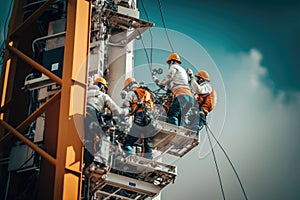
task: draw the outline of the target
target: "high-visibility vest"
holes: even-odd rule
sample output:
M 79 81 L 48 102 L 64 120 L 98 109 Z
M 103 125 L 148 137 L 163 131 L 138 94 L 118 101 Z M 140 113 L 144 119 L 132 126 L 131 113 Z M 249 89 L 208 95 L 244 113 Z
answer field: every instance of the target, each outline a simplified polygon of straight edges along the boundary
M 216 104 L 217 100 L 217 95 L 215 89 L 213 88 L 211 93 L 206 95 L 199 95 L 198 99 L 199 107 L 200 109 L 204 111 L 205 115 L 209 115 L 207 114 L 212 111 L 214 108 Z
M 154 100 L 153 96 L 150 91 L 146 90 L 148 89 L 140 88 L 136 88 L 132 91 L 134 91 L 138 98 L 134 100 L 131 104 L 131 110 L 133 111 L 135 110 L 138 103 L 139 102 L 141 106 L 134 112 L 141 112 L 145 111 L 145 109 L 152 111 L 154 106 Z

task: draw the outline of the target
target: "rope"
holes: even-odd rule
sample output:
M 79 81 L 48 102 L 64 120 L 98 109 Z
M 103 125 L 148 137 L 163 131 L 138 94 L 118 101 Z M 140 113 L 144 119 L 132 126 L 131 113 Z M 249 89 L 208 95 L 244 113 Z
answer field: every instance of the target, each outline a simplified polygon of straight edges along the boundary
M 147 60 L 149 67 L 150 72 L 152 75 L 152 64 L 151 64 L 149 56 L 144 43 L 142 36 L 139 30 L 138 29 L 139 37 L 140 35 L 142 45 L 147 58 Z
M 152 33 L 151 28 L 149 28 L 150 40 L 150 58 L 151 68 L 152 70 L 152 66 L 153 50 L 153 37 Z M 147 20 L 148 21 L 150 21 L 150 19 L 147 11 L 144 4 L 143 0 L 141 0 L 142 7 L 145 13 Z
M 211 148 L 213 156 L 214 161 L 216 168 L 218 176 L 220 186 L 222 194 L 223 199 L 225 200 L 225 196 L 223 187 L 222 180 L 220 174 L 219 168 L 217 162 L 214 150 L 212 144 L 210 136 L 208 131 L 207 130 L 207 125 L 206 127 L 206 131 L 208 138 Z
M 215 141 L 216 141 L 218 145 L 221 149 L 226 157 L 231 166 L 231 167 L 233 170 L 238 180 L 240 186 L 243 192 L 243 194 L 246 200 L 248 200 L 248 197 L 247 196 L 244 188 L 240 178 L 235 168 L 228 155 L 224 149 L 215 136 L 207 124 L 207 123 L 205 124 L 206 130 L 207 132 L 207 128 L 208 129 L 210 133 L 213 137 Z
M 160 13 L 162 20 L 162 21 L 164 28 L 166 36 L 168 40 L 170 46 L 172 50 L 173 53 L 174 51 L 174 49 L 171 43 L 167 30 L 164 17 L 163 14 L 161 2 L 162 1 L 158 0 L 159 7 Z

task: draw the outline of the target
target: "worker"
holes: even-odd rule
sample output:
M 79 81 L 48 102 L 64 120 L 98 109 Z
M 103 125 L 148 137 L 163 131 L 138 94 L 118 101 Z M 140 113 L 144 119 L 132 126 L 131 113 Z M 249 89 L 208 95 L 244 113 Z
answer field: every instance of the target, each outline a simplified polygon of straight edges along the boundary
M 108 85 L 106 81 L 103 77 L 99 77 L 94 81 L 94 85 L 88 86 L 87 99 L 87 107 L 86 105 L 87 116 L 85 120 L 85 138 L 84 142 L 85 146 L 85 167 L 87 167 L 94 161 L 95 153 L 100 152 L 100 159 L 102 159 L 98 161 L 105 164 L 107 162 L 107 158 L 102 155 L 101 149 L 101 145 L 103 140 L 106 136 L 103 129 L 105 125 L 104 115 L 107 109 L 111 111 L 113 115 L 128 115 L 129 109 L 120 108 L 111 98 L 110 96 L 106 94 L 108 89 Z M 95 144 L 95 140 L 99 142 L 99 145 Z
M 207 71 L 203 70 L 200 71 L 194 76 L 198 79 L 196 80 L 195 81 L 192 70 L 188 69 L 187 68 L 187 73 L 190 79 L 192 88 L 195 93 L 196 93 L 199 106 L 199 115 L 198 134 L 201 129 L 202 129 L 205 124 L 206 126 L 206 121 L 209 111 L 210 113 L 215 106 L 216 104 L 216 93 L 213 87 L 211 86 L 210 81 L 210 77 Z
M 181 62 L 180 58 L 175 52 L 169 55 L 166 62 L 169 66 L 169 70 L 168 70 L 167 74 L 160 83 L 156 76 L 152 76 L 154 81 L 159 87 L 163 87 L 169 84 L 169 89 L 172 91 L 173 99 L 171 103 L 169 111 L 167 114 L 168 119 L 167 122 L 179 126 L 185 126 L 185 117 L 190 108 L 194 106 L 194 101 L 192 93 L 191 93 L 188 81 L 188 77 L 184 69 L 180 66 Z
M 132 146 L 141 138 L 140 144 L 142 145 L 142 156 L 149 159 L 152 159 L 152 149 L 150 145 L 150 137 L 154 136 L 155 130 L 152 124 L 152 120 L 151 113 L 153 110 L 154 103 L 154 99 L 152 93 L 148 90 L 146 88 L 142 87 L 138 84 L 134 78 L 127 78 L 124 83 L 124 89 L 127 93 L 123 105 L 124 107 L 131 108 L 131 114 L 133 118 L 133 122 L 123 144 L 123 149 L 127 155 L 134 154 Z

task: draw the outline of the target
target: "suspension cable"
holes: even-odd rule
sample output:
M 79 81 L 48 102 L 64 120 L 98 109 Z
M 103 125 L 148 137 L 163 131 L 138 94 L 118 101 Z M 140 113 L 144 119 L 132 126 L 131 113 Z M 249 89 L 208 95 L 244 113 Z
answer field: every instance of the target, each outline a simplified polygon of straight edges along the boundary
M 167 38 L 170 46 L 172 50 L 173 53 L 174 51 L 174 49 L 171 43 L 168 33 L 166 26 L 165 21 L 163 14 L 161 2 L 162 1 L 158 0 L 159 8 L 161 17 L 165 32 Z
M 218 176 L 220 186 L 222 194 L 223 199 L 225 200 L 225 195 L 223 187 L 222 180 L 220 174 L 219 168 L 217 162 L 215 154 L 211 140 L 210 135 L 207 129 L 207 125 L 205 128 L 206 128 L 206 131 L 208 138 L 211 148 L 213 156 L 214 161 L 216 168 L 216 169 Z
M 247 196 L 244 188 L 240 178 L 232 162 L 231 161 L 231 160 L 225 150 L 219 142 L 209 127 L 207 123 L 205 123 L 206 130 L 207 132 L 207 128 L 208 129 L 210 133 L 213 137 L 215 141 L 216 141 L 218 145 L 221 149 L 226 157 L 231 166 L 231 167 L 233 170 L 238 180 L 240 186 L 243 192 L 243 194 L 246 200 L 248 200 L 248 197 Z
M 150 40 L 150 58 L 151 69 L 152 71 L 152 66 L 153 50 L 153 37 L 152 33 L 151 28 L 149 28 Z M 148 13 L 144 4 L 143 0 L 141 0 L 142 7 L 145 13 L 147 21 L 150 22 L 150 19 Z
M 141 34 L 139 30 L 138 31 L 141 41 L 145 54 L 147 58 L 147 60 L 149 67 L 148 65 L 151 75 L 152 73 L 152 65 L 151 65 L 149 56 L 146 48 Z

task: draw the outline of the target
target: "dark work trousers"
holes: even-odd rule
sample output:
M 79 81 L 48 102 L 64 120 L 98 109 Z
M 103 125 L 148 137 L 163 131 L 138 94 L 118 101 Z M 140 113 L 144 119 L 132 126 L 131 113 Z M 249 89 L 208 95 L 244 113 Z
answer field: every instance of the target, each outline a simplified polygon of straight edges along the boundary
M 180 95 L 176 97 L 175 97 L 172 102 L 170 106 L 170 109 L 168 113 L 168 118 L 167 122 L 178 126 L 185 126 L 185 124 L 184 120 L 186 115 L 190 108 L 194 106 L 194 99 L 188 95 Z
M 142 140 L 140 144 L 142 147 L 142 151 L 143 157 L 150 159 L 152 159 L 152 149 L 150 145 L 150 139 L 148 138 L 140 138 L 132 136 L 128 134 L 125 139 L 123 146 L 123 148 L 126 154 L 131 155 L 133 155 L 134 154 L 132 146 L 140 139 Z
M 205 113 L 201 112 L 201 110 L 199 111 L 200 113 L 200 118 L 199 120 L 198 133 L 201 129 L 202 131 L 203 126 L 204 127 L 206 123 L 206 117 Z
M 97 152 L 99 149 L 98 145 L 96 145 L 94 143 L 95 136 L 98 135 L 99 137 L 103 137 L 103 133 L 102 129 L 99 124 L 97 115 L 97 111 L 94 109 L 89 108 L 91 107 L 87 107 L 87 114 L 84 123 L 84 131 L 85 129 L 84 138 L 84 156 L 85 168 L 89 166 L 94 160 L 94 155 L 96 150 Z M 95 145 L 97 147 L 97 149 L 95 149 Z
M 140 138 L 141 140 L 140 145 L 141 143 L 143 157 L 150 159 L 152 159 L 152 149 L 150 145 L 150 139 L 148 139 L 156 134 L 155 129 L 151 123 L 145 126 L 140 126 L 134 123 L 133 124 L 128 134 L 127 135 L 123 144 L 123 149 L 125 152 L 125 153 L 130 155 L 134 154 L 132 147 Z

